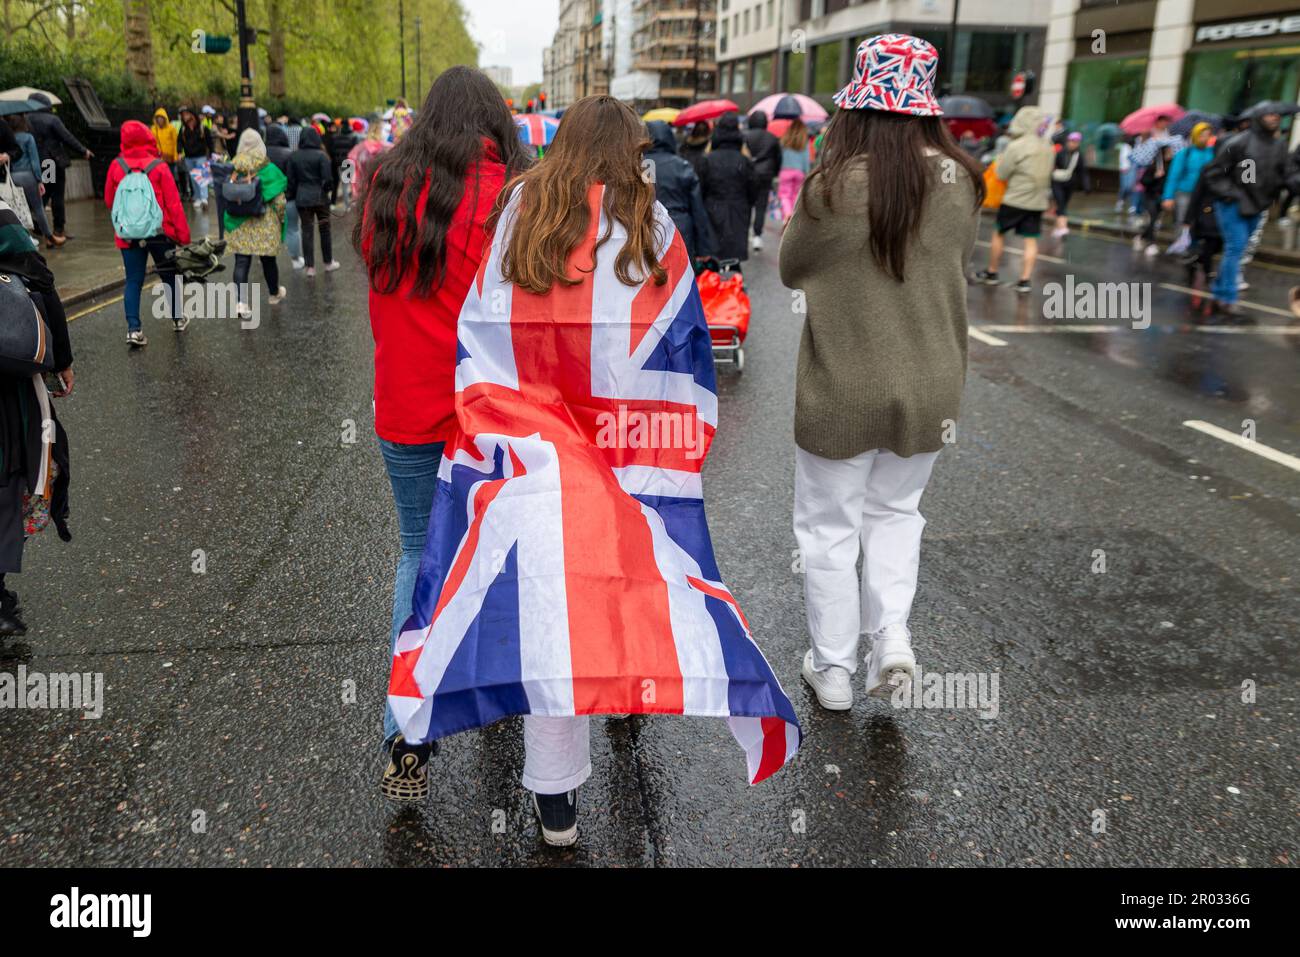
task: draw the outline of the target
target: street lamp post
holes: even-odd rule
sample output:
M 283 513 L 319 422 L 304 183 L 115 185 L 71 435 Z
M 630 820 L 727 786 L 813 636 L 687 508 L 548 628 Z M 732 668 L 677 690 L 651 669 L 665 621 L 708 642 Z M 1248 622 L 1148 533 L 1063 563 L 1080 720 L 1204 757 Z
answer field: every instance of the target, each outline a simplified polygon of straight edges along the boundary
M 950 95 L 956 93 L 955 85 L 957 50 L 957 30 L 960 4 L 960 0 L 953 0 L 953 9 L 948 31 L 947 46 L 946 88 L 945 92 Z
M 400 88 L 401 86 L 401 96 L 404 100 L 406 96 L 406 74 L 405 51 L 404 22 L 404 0 L 399 0 L 399 46 L 401 77 Z
M 240 135 L 247 129 L 257 129 L 257 109 L 253 94 L 248 44 L 248 29 L 246 17 L 245 0 L 236 0 L 236 12 L 239 37 L 240 71 L 240 96 L 237 114 L 237 124 Z

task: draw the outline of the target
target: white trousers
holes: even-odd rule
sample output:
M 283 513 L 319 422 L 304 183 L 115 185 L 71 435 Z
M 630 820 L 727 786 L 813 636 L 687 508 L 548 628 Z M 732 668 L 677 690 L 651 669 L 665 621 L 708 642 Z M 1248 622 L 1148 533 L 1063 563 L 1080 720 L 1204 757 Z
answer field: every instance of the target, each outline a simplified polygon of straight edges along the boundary
M 561 794 L 580 786 L 591 775 L 589 716 L 553 717 L 524 715 L 525 764 L 522 779 L 523 787 L 540 794 Z
M 804 567 L 805 606 L 815 671 L 838 665 L 851 673 L 856 670 L 859 635 L 873 635 L 892 624 L 907 624 L 917 584 L 921 537 L 925 522 L 917 508 L 939 453 L 920 453 L 904 459 L 886 450 L 873 450 L 843 461 L 823 458 L 797 448 L 794 499 L 794 530 Z M 860 552 L 864 558 L 860 583 L 856 567 Z

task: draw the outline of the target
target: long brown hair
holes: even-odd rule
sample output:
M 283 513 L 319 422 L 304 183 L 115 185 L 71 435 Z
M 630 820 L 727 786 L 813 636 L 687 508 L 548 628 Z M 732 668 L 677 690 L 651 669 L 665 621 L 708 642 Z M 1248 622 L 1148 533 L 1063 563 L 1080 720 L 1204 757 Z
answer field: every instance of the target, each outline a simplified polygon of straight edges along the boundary
M 500 216 L 510 195 L 519 187 L 522 195 L 511 216 L 512 231 L 500 263 L 505 280 L 536 294 L 547 294 L 556 283 L 567 286 L 579 285 L 596 264 L 580 265 L 578 276 L 568 274 L 568 259 L 586 236 L 591 225 L 588 192 L 593 183 L 604 183 L 603 211 L 610 228 L 597 240 L 596 249 L 609 239 L 615 220 L 625 228 L 628 238 L 615 259 L 615 272 L 621 282 L 632 287 L 652 277 L 657 286 L 666 283 L 668 273 L 656 254 L 663 238 L 656 231 L 654 184 L 642 175 L 641 153 L 651 145 L 643 124 L 629 106 L 605 94 L 583 98 L 566 110 L 551 146 L 538 165 L 514 178 L 498 198 L 494 221 Z
M 807 180 L 804 189 L 811 189 L 816 178 L 828 210 L 832 208 L 834 193 L 850 167 L 867 159 L 869 176 L 868 195 L 869 248 L 878 266 L 898 281 L 904 281 L 907 244 L 920 228 L 929 192 L 935 185 L 926 150 L 936 151 L 968 175 L 974 196 L 973 212 L 979 210 L 985 191 L 981 167 L 956 143 L 941 117 L 920 117 L 874 110 L 839 110 L 832 119 L 824 136 L 820 163 Z
M 801 119 L 796 118 L 791 121 L 789 126 L 780 139 L 781 147 L 803 152 L 807 147 L 809 136 L 807 128 Z

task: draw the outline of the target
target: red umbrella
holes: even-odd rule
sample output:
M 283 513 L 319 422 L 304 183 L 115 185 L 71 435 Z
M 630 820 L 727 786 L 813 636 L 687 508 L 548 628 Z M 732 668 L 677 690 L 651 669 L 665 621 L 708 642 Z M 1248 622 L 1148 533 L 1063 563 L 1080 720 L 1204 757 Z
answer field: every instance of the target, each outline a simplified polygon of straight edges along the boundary
M 1157 118 L 1161 116 L 1167 116 L 1172 123 L 1184 117 L 1186 111 L 1176 103 L 1164 103 L 1141 108 L 1126 116 L 1120 123 L 1121 130 L 1128 135 L 1137 135 L 1150 132 Z
M 738 104 L 726 99 L 715 99 L 700 102 L 683 109 L 673 121 L 671 125 L 679 127 L 691 125 L 697 122 L 713 120 L 729 112 L 739 112 Z

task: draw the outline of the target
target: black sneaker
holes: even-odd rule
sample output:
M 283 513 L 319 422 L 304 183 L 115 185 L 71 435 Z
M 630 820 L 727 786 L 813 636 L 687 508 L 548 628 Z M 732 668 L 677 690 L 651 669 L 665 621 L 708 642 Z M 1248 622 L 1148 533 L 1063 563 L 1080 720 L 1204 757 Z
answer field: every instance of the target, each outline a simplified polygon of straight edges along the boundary
M 390 760 L 381 781 L 381 793 L 391 800 L 405 802 L 425 800 L 429 795 L 428 772 L 428 763 L 431 756 L 437 752 L 437 741 L 413 745 L 406 743 L 403 735 L 399 734 L 394 740 L 389 751 Z
M 0 594 L 0 636 L 11 637 L 19 637 L 27 634 L 27 627 L 21 617 L 21 611 L 17 594 L 8 590 L 2 590 Z
M 548 795 L 533 793 L 533 805 L 541 826 L 543 838 L 547 845 L 559 847 L 571 846 L 577 842 L 576 789 L 560 794 Z
M 988 270 L 981 270 L 975 274 L 974 279 L 976 282 L 989 285 L 997 285 L 999 282 L 999 277 L 997 272 L 991 272 Z
M 1014 289 L 1018 294 L 1027 294 L 1031 292 L 1033 288 L 1031 282 L 1028 280 L 1020 280 L 1015 284 Z

